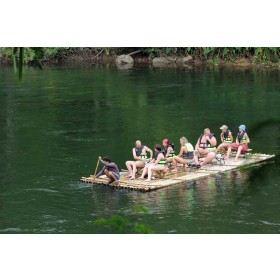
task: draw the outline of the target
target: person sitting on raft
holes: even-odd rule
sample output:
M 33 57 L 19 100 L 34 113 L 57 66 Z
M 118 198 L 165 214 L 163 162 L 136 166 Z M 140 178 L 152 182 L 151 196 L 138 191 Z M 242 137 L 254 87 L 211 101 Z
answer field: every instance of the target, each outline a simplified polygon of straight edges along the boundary
M 219 145 L 215 152 L 217 154 L 221 149 L 223 153 L 225 153 L 225 149 L 229 147 L 229 146 L 233 141 L 233 137 L 231 132 L 228 128 L 228 126 L 224 125 L 223 126 L 219 128 L 222 130 L 221 135 L 220 133 L 221 141 L 222 143 Z
M 162 142 L 163 148 L 164 146 L 163 152 L 166 159 L 167 164 L 172 162 L 172 158 L 176 155 L 175 154 L 174 144 L 170 142 L 169 141 L 168 139 L 164 139 Z
M 205 128 L 203 133 L 199 138 L 196 144 L 195 149 L 194 155 L 193 159 L 196 165 L 197 166 L 194 167 L 199 168 L 204 165 L 210 163 L 215 157 L 215 152 L 214 152 L 216 149 L 217 141 L 213 133 L 212 134 L 209 128 Z M 199 162 L 199 157 L 205 157 L 202 163 L 200 165 Z
M 120 173 L 118 167 L 115 163 L 111 162 L 110 158 L 107 156 L 106 156 L 102 159 L 100 156 L 99 159 L 103 165 L 103 167 L 101 171 L 95 176 L 97 178 L 105 174 L 109 179 L 108 184 L 110 184 L 114 182 L 114 185 L 118 185 L 118 181 L 120 178 Z
M 160 144 L 156 144 L 154 147 L 155 153 L 154 158 L 148 163 L 146 163 L 145 167 L 141 176 L 140 179 L 144 179 L 146 174 L 148 173 L 148 177 L 146 181 L 151 181 L 152 173 L 154 171 L 166 170 L 166 160 Z
M 228 160 L 232 149 L 237 150 L 236 156 L 234 160 L 236 162 L 241 153 L 244 153 L 248 151 L 248 145 L 250 142 L 250 140 L 247 133 L 246 132 L 246 126 L 244 125 L 240 125 L 239 127 L 239 131 L 236 138 L 236 143 L 233 143 L 229 145 L 226 158 L 224 159 Z
M 179 155 L 173 157 L 173 163 L 174 169 L 170 171 L 172 172 L 176 172 L 178 171 L 177 167 L 177 163 L 182 163 L 183 165 L 183 169 L 185 172 L 185 165 L 188 164 L 193 159 L 194 155 L 194 149 L 192 144 L 188 142 L 188 141 L 186 137 L 181 137 L 180 140 L 181 147 Z
M 153 156 L 153 152 L 151 149 L 144 145 L 142 145 L 140 140 L 138 140 L 135 142 L 135 146 L 132 150 L 133 158 L 136 160 L 134 161 L 126 161 L 126 166 L 128 170 L 129 173 L 127 177 L 128 178 L 132 179 L 130 180 L 135 180 L 135 176 L 137 168 L 141 168 L 145 167 L 145 163 L 147 159 L 147 152 L 151 153 L 150 154 L 150 158 L 154 157 Z

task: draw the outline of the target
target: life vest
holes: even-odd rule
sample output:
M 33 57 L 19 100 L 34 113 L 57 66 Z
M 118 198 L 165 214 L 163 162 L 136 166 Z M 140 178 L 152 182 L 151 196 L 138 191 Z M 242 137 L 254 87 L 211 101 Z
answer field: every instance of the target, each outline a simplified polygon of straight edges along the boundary
M 216 149 L 216 147 L 211 145 L 211 144 L 207 139 L 206 143 L 201 142 L 203 135 L 203 133 L 200 137 L 199 142 L 199 147 L 203 149 L 214 150 Z M 214 133 L 211 133 L 209 137 L 211 139 L 214 135 Z
M 143 150 L 145 146 L 143 145 L 142 144 L 140 148 L 136 147 L 135 148 L 135 152 L 137 157 L 143 158 L 146 159 L 147 158 L 147 154 L 143 152 Z
M 162 151 L 157 151 L 158 152 L 155 152 L 154 158 L 156 161 L 158 156 L 161 152 L 164 156 L 164 152 Z M 167 159 L 163 158 L 158 162 L 158 164 L 165 165 L 166 164 L 166 160 Z
M 188 143 L 184 145 L 187 147 L 188 152 L 184 153 L 186 152 L 183 153 L 183 158 L 185 159 L 189 159 L 193 158 L 194 154 L 194 149 L 191 143 Z
M 174 144 L 173 143 L 169 143 L 165 149 L 163 151 L 164 155 L 168 154 L 167 153 L 168 148 L 171 147 L 172 149 L 169 154 L 168 157 L 172 157 L 175 156 Z
M 230 137 L 229 136 L 229 131 L 230 133 L 229 129 L 227 132 L 223 132 L 223 136 L 225 144 L 226 143 L 232 143 L 232 141 Z
M 239 131 L 237 135 L 238 141 L 240 143 L 246 143 L 245 133 L 247 132 L 240 133 Z

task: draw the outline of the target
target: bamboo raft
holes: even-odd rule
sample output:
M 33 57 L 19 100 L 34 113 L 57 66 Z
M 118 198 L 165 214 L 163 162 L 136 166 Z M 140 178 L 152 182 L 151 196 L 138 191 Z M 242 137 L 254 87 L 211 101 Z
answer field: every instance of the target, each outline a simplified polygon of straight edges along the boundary
M 110 186 L 115 188 L 126 189 L 141 191 L 150 191 L 159 189 L 171 186 L 174 187 L 183 185 L 187 182 L 192 181 L 213 175 L 214 174 L 221 173 L 248 166 L 256 164 L 270 159 L 275 157 L 275 155 L 271 155 L 255 153 L 246 158 L 239 158 L 238 161 L 234 162 L 232 157 L 224 163 L 226 164 L 221 164 L 214 159 L 212 164 L 208 164 L 204 166 L 197 170 L 189 167 L 187 171 L 179 171 L 175 173 L 156 174 L 155 179 L 149 182 L 145 182 L 145 180 L 140 180 L 139 177 L 134 180 L 127 179 L 126 177 L 128 174 L 127 170 L 120 171 L 121 177 L 117 186 L 113 185 L 108 185 L 108 180 L 105 175 L 95 179 L 94 181 L 92 174 L 90 177 L 82 177 L 79 181 L 96 185 L 105 185 Z

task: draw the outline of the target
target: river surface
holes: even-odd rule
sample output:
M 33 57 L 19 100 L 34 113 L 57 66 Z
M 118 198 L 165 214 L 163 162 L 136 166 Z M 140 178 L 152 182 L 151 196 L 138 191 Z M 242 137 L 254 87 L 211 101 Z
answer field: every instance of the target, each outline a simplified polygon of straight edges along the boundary
M 279 155 L 280 71 L 276 70 L 203 68 L 197 69 L 174 68 L 158 69 L 141 67 L 132 69 L 105 67 L 87 66 L 46 66 L 43 71 L 32 68 L 24 68 L 24 79 L 20 85 L 12 67 L 0 67 L 0 233 L 114 233 L 119 231 L 109 226 L 98 226 L 93 223 L 97 218 L 107 218 L 116 215 L 127 218 L 132 223 L 142 223 L 157 233 L 280 233 L 280 169 L 278 157 L 266 163 L 252 167 L 219 175 L 189 183 L 181 187 L 171 187 L 147 193 L 124 190 L 116 190 L 102 186 L 90 186 L 79 182 L 79 177 L 93 174 L 98 156 L 109 155 L 122 169 L 126 160 L 132 157 L 131 153 L 135 140 L 139 139 L 150 147 L 167 137 L 178 146 L 180 136 L 185 136 L 194 144 L 204 128 L 208 127 L 218 135 L 220 125 L 227 124 L 236 136 L 239 123 L 246 124 L 253 151 Z M 147 214 L 136 213 L 131 209 L 136 205 L 147 207 Z

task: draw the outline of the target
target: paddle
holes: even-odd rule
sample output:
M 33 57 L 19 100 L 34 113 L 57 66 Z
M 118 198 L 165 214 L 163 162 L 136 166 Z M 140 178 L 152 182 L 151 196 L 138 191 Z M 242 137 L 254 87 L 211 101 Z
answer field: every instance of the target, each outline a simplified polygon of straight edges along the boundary
M 93 184 L 95 180 L 96 179 L 96 175 L 98 168 L 101 158 L 99 155 L 98 159 L 95 171 L 93 177 Z

